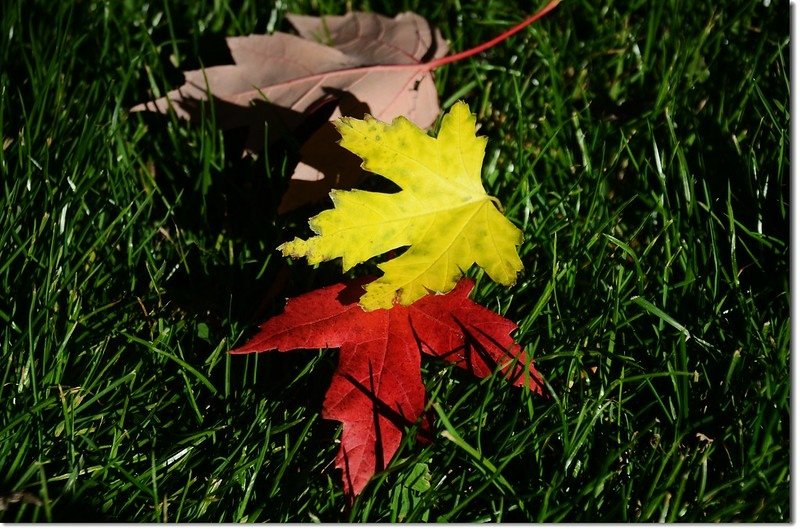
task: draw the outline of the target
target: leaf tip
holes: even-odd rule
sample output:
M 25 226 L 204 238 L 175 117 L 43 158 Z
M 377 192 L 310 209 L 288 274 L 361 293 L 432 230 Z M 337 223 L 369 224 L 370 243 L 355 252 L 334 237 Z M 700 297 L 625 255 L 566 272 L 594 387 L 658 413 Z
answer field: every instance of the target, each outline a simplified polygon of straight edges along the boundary
M 353 124 L 354 118 L 347 116 L 342 116 L 332 122 L 336 130 L 342 135 L 342 131 L 345 127 L 349 128 L 353 128 Z
M 446 116 L 452 116 L 452 118 L 461 121 L 468 121 L 475 124 L 477 120 L 477 116 L 471 110 L 468 104 L 462 100 L 457 100 L 450 108 Z
M 364 289 L 364 293 L 359 300 L 359 304 L 365 312 L 369 312 L 381 309 L 390 309 L 394 306 L 395 302 L 399 300 L 399 292 L 393 287 L 380 282 L 380 278 L 366 285 Z
M 281 252 L 284 257 L 292 257 L 296 258 L 308 256 L 310 248 L 309 242 L 296 237 L 292 240 L 284 243 L 277 247 L 277 250 Z

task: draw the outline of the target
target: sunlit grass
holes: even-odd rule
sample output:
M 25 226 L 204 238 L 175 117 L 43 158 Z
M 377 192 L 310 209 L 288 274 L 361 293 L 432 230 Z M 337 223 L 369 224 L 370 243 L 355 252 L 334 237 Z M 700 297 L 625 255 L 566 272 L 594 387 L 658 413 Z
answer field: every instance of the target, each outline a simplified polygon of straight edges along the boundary
M 533 354 L 548 386 L 549 398 L 536 398 L 496 377 L 480 381 L 436 361 L 422 364 L 438 439 L 431 445 L 417 444 L 412 431 L 388 469 L 378 475 L 349 509 L 333 464 L 338 426 L 319 417 L 321 402 L 336 361 L 335 350 L 230 357 L 225 354 L 261 321 L 282 308 L 284 298 L 339 280 L 338 266 L 289 265 L 273 249 L 308 222 L 309 208 L 281 218 L 274 214 L 292 161 L 282 152 L 240 160 L 236 136 L 216 131 L 212 117 L 197 125 L 127 113 L 129 107 L 179 84 L 179 71 L 207 61 L 215 37 L 285 29 L 284 12 L 341 14 L 339 2 L 237 2 L 61 2 L 7 1 L 0 24 L 0 103 L 2 198 L 0 205 L 0 521 L 616 521 L 785 521 L 789 520 L 788 11 L 787 3 L 717 2 L 565 0 L 550 16 L 482 56 L 435 72 L 444 108 L 461 98 L 471 106 L 489 139 L 484 175 L 490 194 L 500 197 L 508 215 L 525 232 L 523 278 L 509 290 L 477 274 L 476 300 L 520 323 L 517 338 Z M 491 0 L 476 3 L 358 2 L 353 7 L 391 14 L 410 8 L 428 18 L 461 51 L 491 38 L 539 7 Z

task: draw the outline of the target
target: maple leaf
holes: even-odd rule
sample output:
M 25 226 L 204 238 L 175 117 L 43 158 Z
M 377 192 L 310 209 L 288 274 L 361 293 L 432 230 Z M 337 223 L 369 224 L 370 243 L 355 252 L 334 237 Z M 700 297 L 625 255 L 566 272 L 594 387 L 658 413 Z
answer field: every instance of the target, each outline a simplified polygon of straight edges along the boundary
M 185 84 L 157 100 L 135 106 L 132 111 L 148 110 L 164 113 L 172 107 L 178 117 L 199 121 L 203 102 L 211 98 L 216 107 L 217 125 L 223 129 L 248 126 L 247 151 L 258 152 L 264 145 L 264 124 L 269 123 L 273 133 L 269 138 L 278 138 L 294 130 L 311 114 L 331 100 L 336 101 L 330 120 L 345 116 L 362 117 L 366 111 L 387 121 L 402 114 L 425 129 L 433 123 L 439 112 L 438 96 L 430 70 L 416 68 L 421 62 L 442 57 L 449 48 L 440 33 L 423 18 L 412 12 L 401 13 L 392 19 L 375 13 L 354 12 L 343 16 L 317 17 L 287 14 L 287 18 L 300 36 L 279 32 L 268 35 L 254 35 L 226 38 L 234 63 L 185 72 Z M 329 185 L 314 194 L 319 198 L 324 197 L 332 186 L 356 183 L 359 163 L 348 160 L 347 153 L 336 152 L 336 144 L 328 139 L 334 131 L 323 128 L 314 133 L 300 149 L 300 161 L 291 178 L 296 181 L 320 181 L 330 172 Z M 297 206 L 309 199 L 307 187 L 299 193 L 291 187 L 281 205 L 282 212 Z M 318 151 L 329 145 L 337 158 L 318 156 Z M 317 163 L 324 158 L 328 166 Z
M 265 123 L 269 125 L 269 141 L 291 134 L 311 115 L 320 112 L 332 102 L 335 106 L 327 118 L 330 122 L 343 116 L 362 118 L 366 113 L 387 122 L 401 115 L 427 130 L 439 114 L 439 101 L 431 72 L 436 68 L 480 53 L 520 31 L 552 10 L 561 0 L 553 0 L 532 16 L 488 42 L 453 55 L 445 56 L 448 46 L 438 30 L 417 14 L 408 11 L 391 19 L 374 13 L 353 12 L 343 16 L 314 17 L 289 14 L 285 16 L 298 32 L 299 36 L 278 32 L 268 35 L 252 35 L 225 39 L 234 63 L 185 72 L 185 83 L 162 98 L 134 106 L 131 111 L 151 111 L 164 113 L 171 109 L 181 118 L 200 121 L 204 102 L 213 102 L 217 126 L 223 129 L 248 127 L 245 152 L 258 152 L 264 145 Z M 335 145 L 332 126 L 326 123 L 312 133 L 299 150 L 300 160 L 291 177 L 288 189 L 279 206 L 279 213 L 325 197 L 331 188 L 349 188 L 361 179 L 357 158 Z
M 424 126 L 429 126 L 438 115 L 438 99 L 432 79 L 413 68 L 369 68 L 378 65 L 411 65 L 446 54 L 447 46 L 438 30 L 432 29 L 425 19 L 412 12 L 401 13 L 393 19 L 374 13 L 353 12 L 343 16 L 315 17 L 289 14 L 285 17 L 298 30 L 299 36 L 280 32 L 269 34 L 227 38 L 226 42 L 235 64 L 217 66 L 185 72 L 185 84 L 157 100 L 134 106 L 133 111 L 146 110 L 164 112 L 171 108 L 181 118 L 196 120 L 201 116 L 199 103 L 212 95 L 215 103 L 226 103 L 242 108 L 249 108 L 248 112 L 224 112 L 219 116 L 221 128 L 250 127 L 249 148 L 258 150 L 263 143 L 264 108 L 257 103 L 264 102 L 300 113 L 317 106 L 335 91 L 346 91 L 362 101 L 370 101 L 370 111 L 376 115 L 404 115 Z M 286 113 L 282 117 L 295 120 L 284 125 L 296 126 L 303 116 Z
M 344 271 L 370 258 L 409 245 L 408 251 L 378 266 L 385 274 L 368 286 L 360 302 L 365 310 L 391 307 L 396 298 L 400 304 L 408 305 L 430 292 L 448 292 L 473 262 L 484 268 L 492 279 L 504 285 L 512 285 L 523 266 L 515 248 L 522 243 L 522 233 L 496 208 L 496 200 L 486 194 L 481 181 L 481 168 L 487 139 L 475 135 L 475 119 L 464 102 L 457 102 L 444 118 L 437 138 L 431 137 L 403 117 L 396 118 L 390 125 L 369 117 L 363 120 L 343 118 L 336 125 L 342 136 L 341 145 L 364 159 L 364 169 L 385 176 L 403 190 L 392 194 L 363 191 L 331 190 L 334 209 L 324 211 L 308 222 L 317 235 L 307 240 L 297 238 L 278 247 L 286 256 L 305 257 L 312 265 L 341 256 Z
M 525 352 L 509 335 L 517 326 L 512 322 L 467 299 L 474 283 L 465 277 L 448 295 L 429 295 L 408 306 L 395 306 L 390 310 L 363 311 L 356 302 L 365 280 L 342 283 L 310 292 L 288 301 L 284 312 L 261 325 L 258 333 L 242 346 L 229 352 L 233 354 L 315 348 L 340 348 L 339 362 L 323 404 L 322 417 L 343 422 L 341 446 L 336 458 L 336 467 L 342 470 L 345 493 L 350 498 L 360 493 L 374 473 L 385 468 L 399 447 L 404 429 L 420 421 L 425 405 L 425 392 L 420 373 L 420 352 L 451 362 L 479 377 L 488 377 L 498 368 L 513 385 L 526 387 L 538 394 L 542 394 L 542 379 Z

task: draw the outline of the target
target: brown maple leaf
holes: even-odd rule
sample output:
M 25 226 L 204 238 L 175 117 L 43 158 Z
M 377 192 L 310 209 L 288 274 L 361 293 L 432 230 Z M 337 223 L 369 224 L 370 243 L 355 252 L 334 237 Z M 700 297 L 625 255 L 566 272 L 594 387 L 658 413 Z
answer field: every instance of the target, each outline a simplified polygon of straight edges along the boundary
M 293 133 L 311 114 L 332 104 L 334 108 L 326 123 L 311 134 L 300 150 L 300 159 L 279 208 L 280 213 L 323 198 L 333 188 L 349 188 L 361 179 L 360 159 L 334 143 L 338 136 L 330 122 L 344 116 L 361 119 L 368 113 L 380 121 L 389 122 L 402 115 L 423 129 L 430 128 L 439 113 L 438 97 L 431 72 L 437 67 L 475 55 L 517 33 L 555 8 L 561 0 L 551 0 L 546 6 L 524 21 L 484 44 L 450 56 L 445 56 L 448 46 L 441 34 L 422 17 L 412 12 L 401 13 L 392 19 L 378 14 L 355 12 L 342 16 L 315 17 L 289 14 L 287 18 L 300 36 L 277 32 L 271 35 L 253 35 L 226 39 L 235 64 L 185 72 L 185 85 L 156 100 L 135 106 L 132 111 L 166 112 L 171 107 L 179 117 L 199 121 L 203 103 L 210 99 L 214 103 L 217 126 L 223 129 L 249 127 L 245 150 L 256 153 L 264 144 L 265 123 L 269 124 L 269 140 Z
M 211 95 L 216 107 L 217 125 L 223 129 L 249 127 L 246 151 L 257 152 L 264 144 L 264 123 L 269 123 L 272 139 L 293 131 L 312 113 L 328 102 L 336 102 L 329 121 L 344 116 L 362 118 L 368 113 L 386 122 L 403 115 L 424 129 L 431 126 L 439 112 L 438 96 L 430 70 L 407 67 L 444 56 L 447 50 L 447 42 L 425 19 L 414 13 L 402 13 L 391 19 L 375 13 L 354 12 L 343 16 L 315 17 L 289 14 L 287 18 L 300 36 L 279 32 L 269 35 L 252 35 L 225 39 L 235 63 L 185 72 L 185 83 L 162 98 L 133 107 L 132 111 L 166 112 L 171 107 L 179 117 L 195 121 L 200 120 L 202 103 Z M 328 186 L 299 185 L 289 188 L 279 209 L 285 211 L 327 195 L 332 187 L 349 187 L 358 180 L 360 160 L 334 143 L 337 134 L 331 125 L 326 124 L 311 135 L 300 151 L 300 160 L 292 176 L 293 181 L 314 182 L 326 179 Z

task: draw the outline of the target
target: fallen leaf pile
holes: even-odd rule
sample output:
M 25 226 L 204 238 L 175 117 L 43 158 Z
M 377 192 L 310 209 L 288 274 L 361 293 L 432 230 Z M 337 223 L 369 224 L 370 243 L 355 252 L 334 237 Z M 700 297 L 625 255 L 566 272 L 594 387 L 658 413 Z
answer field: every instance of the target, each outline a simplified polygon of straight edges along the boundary
M 425 134 L 440 112 L 432 70 L 442 65 L 475 55 L 514 34 L 553 9 L 560 0 L 552 0 L 542 10 L 492 40 L 464 52 L 446 56 L 447 45 L 439 33 L 417 14 L 405 13 L 391 19 L 376 14 L 358 13 L 326 18 L 287 15 L 300 36 L 283 33 L 227 38 L 234 64 L 187 72 L 185 84 L 163 97 L 131 109 L 165 112 L 171 109 L 184 119 L 199 120 L 203 104 L 214 104 L 217 125 L 223 128 L 249 127 L 247 148 L 254 151 L 266 142 L 264 123 L 272 134 L 289 134 L 322 107 L 336 104 L 329 121 L 311 135 L 301 149 L 301 160 L 291 179 L 326 182 L 334 207 L 309 220 L 315 237 L 291 240 L 280 247 L 285 256 L 305 257 L 311 265 L 341 257 L 344 270 L 391 251 L 395 255 L 378 266 L 383 276 L 351 280 L 309 292 L 288 301 L 283 313 L 266 321 L 252 338 L 229 353 L 236 354 L 316 348 L 340 348 L 338 366 L 323 403 L 322 417 L 343 423 L 342 439 L 335 466 L 342 470 L 346 498 L 351 500 L 363 490 L 374 473 L 387 468 L 407 429 L 415 425 L 427 433 L 425 388 L 420 373 L 421 353 L 455 364 L 481 379 L 501 372 L 511 383 L 542 395 L 543 382 L 530 357 L 510 336 L 517 325 L 467 298 L 475 283 L 462 275 L 475 263 L 497 283 L 512 285 L 523 266 L 517 252 L 523 233 L 501 213 L 500 202 L 487 194 L 480 179 L 486 139 L 476 136 L 476 120 L 465 103 L 457 102 L 442 120 L 437 138 Z M 344 189 L 369 173 L 379 173 L 401 188 L 396 194 Z M 290 186 L 280 208 L 286 210 L 318 198 L 311 189 Z

